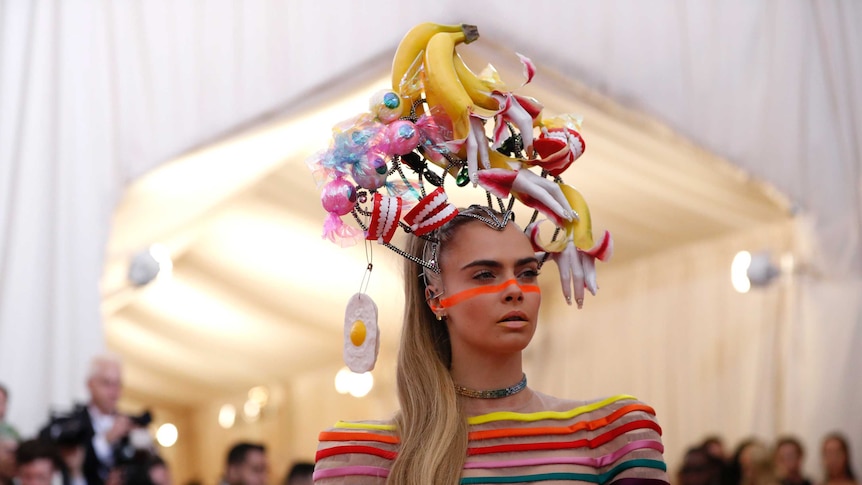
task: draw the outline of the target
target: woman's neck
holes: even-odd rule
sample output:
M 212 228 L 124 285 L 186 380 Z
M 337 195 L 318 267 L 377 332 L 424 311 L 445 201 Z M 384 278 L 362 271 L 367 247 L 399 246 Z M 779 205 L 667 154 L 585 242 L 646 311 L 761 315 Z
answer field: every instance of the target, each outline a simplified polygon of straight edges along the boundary
M 524 376 L 522 365 L 521 353 L 497 357 L 471 358 L 463 362 L 453 361 L 450 371 L 455 384 L 462 387 L 477 391 L 485 391 L 509 388 L 519 383 Z M 459 396 L 463 412 L 468 416 L 500 411 L 515 411 L 523 407 L 529 402 L 533 395 L 531 389 L 527 388 L 506 397 L 490 399 L 473 398 L 465 396 Z
M 476 390 L 487 390 L 507 388 L 516 384 L 522 379 L 523 375 L 521 353 L 496 356 L 474 356 L 458 360 L 454 355 L 450 371 L 453 380 L 457 385 Z

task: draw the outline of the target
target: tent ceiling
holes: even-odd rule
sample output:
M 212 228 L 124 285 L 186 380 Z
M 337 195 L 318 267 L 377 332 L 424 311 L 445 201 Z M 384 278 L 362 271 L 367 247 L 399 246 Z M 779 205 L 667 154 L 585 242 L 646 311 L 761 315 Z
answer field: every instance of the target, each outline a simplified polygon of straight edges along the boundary
M 329 126 L 361 110 L 369 94 L 385 86 L 389 60 L 372 61 L 358 79 L 316 91 L 293 109 L 157 169 L 134 184 L 116 213 L 102 285 L 108 346 L 126 356 L 129 394 L 156 404 L 191 405 L 267 382 L 282 382 L 298 372 L 339 364 L 343 303 L 357 288 L 367 258 L 361 246 L 344 250 L 319 239 L 324 213 L 318 202 L 318 192 L 303 162 L 309 154 L 326 145 Z M 724 162 L 655 122 L 621 107 L 545 68 L 533 82 L 519 91 L 543 101 L 547 114 L 575 113 L 583 116 L 587 153 L 565 174 L 566 181 L 583 192 L 590 204 L 596 230 L 609 229 L 615 238 L 616 255 L 611 264 L 621 264 L 677 246 L 729 234 L 788 217 L 787 204 L 767 187 L 753 182 Z M 379 298 L 385 351 L 394 356 L 401 299 L 398 281 L 398 258 L 383 249 L 376 249 L 373 295 L 390 294 L 397 298 Z M 125 277 L 131 255 L 154 243 L 166 244 L 174 259 L 173 277 L 142 288 L 131 288 Z M 461 53 L 475 70 L 490 59 L 510 85 L 519 85 L 521 68 L 513 54 L 484 40 Z M 469 203 L 468 189 L 453 195 L 458 204 Z

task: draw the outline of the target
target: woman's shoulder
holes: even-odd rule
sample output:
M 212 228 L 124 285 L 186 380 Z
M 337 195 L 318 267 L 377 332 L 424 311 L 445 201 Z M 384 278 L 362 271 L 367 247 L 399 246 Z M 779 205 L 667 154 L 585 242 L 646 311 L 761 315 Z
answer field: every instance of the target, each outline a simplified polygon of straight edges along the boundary
M 561 398 L 539 392 L 533 391 L 536 397 L 532 406 L 538 410 L 547 411 L 549 415 L 559 418 L 580 418 L 602 416 L 614 416 L 633 415 L 648 419 L 655 419 L 656 412 L 653 407 L 631 395 L 625 394 L 620 394 L 596 398 L 588 400 L 578 400 Z
M 319 444 L 315 459 L 316 463 L 315 467 L 314 478 L 316 484 L 384 484 L 393 460 L 396 456 L 398 440 L 392 421 L 339 421 L 333 426 L 322 431 L 319 436 Z

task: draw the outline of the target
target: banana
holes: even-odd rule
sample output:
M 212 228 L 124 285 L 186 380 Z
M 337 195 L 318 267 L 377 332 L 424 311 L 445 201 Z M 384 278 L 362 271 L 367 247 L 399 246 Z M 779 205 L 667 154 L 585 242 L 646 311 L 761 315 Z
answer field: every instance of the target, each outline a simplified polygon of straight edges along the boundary
M 454 139 L 464 139 L 470 134 L 470 124 L 469 119 L 471 112 L 483 118 L 494 117 L 495 111 L 482 108 L 475 105 L 459 79 L 454 64 L 454 56 L 455 46 L 466 41 L 464 32 L 452 33 L 445 32 L 434 35 L 428 43 L 425 50 L 425 92 L 429 107 L 441 107 L 453 122 Z
M 506 91 L 506 87 L 500 82 L 493 82 L 481 78 L 474 73 L 470 69 L 464 62 L 459 54 L 455 51 L 453 59 L 454 66 L 458 77 L 465 90 L 476 105 L 489 110 L 497 110 L 500 108 L 498 100 L 491 96 L 492 91 Z
M 576 247 L 585 251 L 590 250 L 595 245 L 592 233 L 591 217 L 588 205 L 581 193 L 569 185 L 564 184 L 560 184 L 561 190 L 571 206 L 573 210 L 577 212 L 579 218 L 568 223 L 565 227 L 567 238 L 573 241 Z
M 467 24 L 455 25 L 447 25 L 425 22 L 414 27 L 403 37 L 396 51 L 393 61 L 391 73 L 392 90 L 402 96 L 407 95 L 412 98 L 418 98 L 418 91 L 405 93 L 402 85 L 411 81 L 404 78 L 414 76 L 422 60 L 422 55 L 428 42 L 435 34 L 443 32 L 453 33 L 460 32 L 465 35 L 465 42 L 469 43 L 479 38 L 477 26 Z M 416 100 L 411 98 L 411 102 Z

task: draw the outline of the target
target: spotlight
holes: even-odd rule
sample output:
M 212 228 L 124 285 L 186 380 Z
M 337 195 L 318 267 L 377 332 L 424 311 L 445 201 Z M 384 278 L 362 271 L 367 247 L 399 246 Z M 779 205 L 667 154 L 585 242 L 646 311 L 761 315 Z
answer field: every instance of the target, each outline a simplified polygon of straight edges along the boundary
M 767 251 L 763 251 L 752 254 L 747 251 L 741 251 L 735 256 L 731 266 L 731 281 L 734 289 L 740 293 L 747 293 L 752 286 L 757 287 L 763 287 L 767 286 L 781 273 L 777 267 L 771 262 L 771 254 Z
M 335 387 L 337 392 L 341 394 L 349 394 L 358 398 L 363 397 L 369 393 L 373 386 L 373 375 L 369 372 L 358 374 L 351 371 L 346 367 L 342 367 L 335 376 Z
M 233 405 L 229 404 L 224 404 L 221 408 L 219 412 L 218 418 L 218 422 L 221 427 L 225 429 L 229 429 L 235 424 L 236 416 L 236 409 Z
M 133 256 L 129 267 L 128 278 L 134 286 L 143 286 L 151 282 L 157 277 L 169 277 L 172 272 L 173 265 L 168 249 L 164 246 L 160 244 L 154 244 L 145 250 L 139 252 Z
M 156 436 L 157 441 L 162 447 L 168 448 L 172 446 L 177 442 L 178 436 L 178 429 L 173 423 L 164 423 L 157 429 Z

